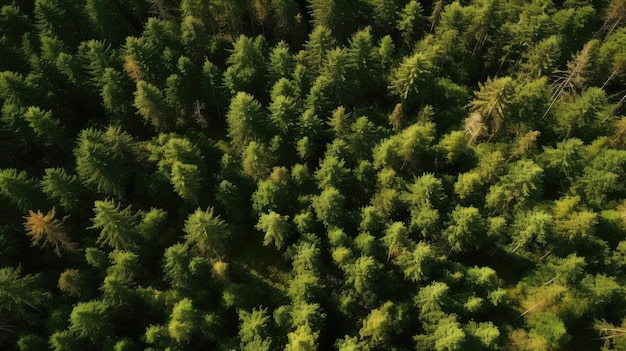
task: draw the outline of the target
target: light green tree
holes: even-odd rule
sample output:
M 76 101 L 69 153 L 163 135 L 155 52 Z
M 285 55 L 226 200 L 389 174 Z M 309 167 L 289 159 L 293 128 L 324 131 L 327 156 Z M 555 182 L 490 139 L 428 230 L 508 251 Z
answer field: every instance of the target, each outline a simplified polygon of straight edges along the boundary
M 255 227 L 259 230 L 265 232 L 263 243 L 264 247 L 272 243 L 280 250 L 283 246 L 289 234 L 290 228 L 288 221 L 289 216 L 283 216 L 271 210 L 269 213 L 263 214 L 260 217 L 258 222 Z
M 93 224 L 90 228 L 95 229 L 99 229 L 100 233 L 97 240 L 100 246 L 107 245 L 115 249 L 127 250 L 136 248 L 138 240 L 138 234 L 137 226 L 139 219 L 139 213 L 132 214 L 131 205 L 123 209 L 121 204 L 111 200 L 96 200 L 94 203 L 94 212 L 95 216 L 92 219 Z
M 69 331 L 81 338 L 87 338 L 95 342 L 102 339 L 104 337 L 111 334 L 113 325 L 112 323 L 111 308 L 105 302 L 97 300 L 93 300 L 86 302 L 80 302 L 74 306 L 70 315 L 70 322 Z
M 184 228 L 186 243 L 194 247 L 203 255 L 220 257 L 224 255 L 226 248 L 227 242 L 231 234 L 229 227 L 219 216 L 214 215 L 214 208 L 209 208 L 205 211 L 198 208 L 194 213 L 190 214 L 185 222 Z

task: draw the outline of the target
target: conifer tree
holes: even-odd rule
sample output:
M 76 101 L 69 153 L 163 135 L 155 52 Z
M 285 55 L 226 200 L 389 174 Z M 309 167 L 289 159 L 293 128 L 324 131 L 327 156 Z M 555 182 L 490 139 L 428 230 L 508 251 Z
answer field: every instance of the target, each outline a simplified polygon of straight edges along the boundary
M 93 224 L 91 228 L 100 230 L 100 234 L 97 241 L 101 246 L 107 245 L 115 249 L 119 249 L 123 250 L 132 249 L 136 247 L 138 239 L 137 225 L 138 219 L 138 214 L 133 214 L 130 206 L 122 209 L 121 204 L 111 200 L 98 200 L 94 202 L 94 211 L 95 215 L 92 219 Z
M 167 328 L 170 337 L 179 343 L 184 343 L 189 341 L 194 331 L 198 328 L 196 318 L 197 320 L 197 313 L 191 300 L 186 297 L 174 305 Z
M 73 307 L 70 317 L 70 332 L 81 338 L 87 338 L 94 342 L 94 343 L 100 340 L 105 336 L 111 333 L 112 324 L 110 307 L 105 302 L 96 300 L 85 302 L 80 302 Z
M 466 120 L 466 130 L 473 140 L 481 136 L 485 136 L 492 138 L 499 134 L 500 130 L 506 123 L 505 117 L 508 115 L 508 105 L 512 97 L 515 82 L 509 77 L 494 79 L 495 80 L 488 79 L 485 84 L 480 84 L 480 90 L 476 93 L 476 98 L 469 105 L 473 114 Z M 480 132 L 473 132 L 476 130 L 480 130 Z M 476 126 L 481 125 L 480 129 Z
M 254 141 L 251 141 L 243 152 L 241 157 L 242 159 L 242 168 L 243 174 L 255 180 L 259 180 L 268 176 L 270 172 L 275 158 L 265 146 Z
M 23 275 L 21 267 L 14 268 L 12 267 L 4 267 L 0 269 L 0 311 L 21 311 L 24 305 L 35 310 L 39 310 L 34 306 L 40 303 L 47 295 L 44 291 L 38 288 L 40 275 L 27 274 Z
M 85 11 L 90 21 L 93 28 L 98 34 L 102 38 L 113 44 L 119 44 L 123 37 L 124 23 L 115 6 L 117 4 L 102 0 L 86 0 Z
M 22 211 L 28 211 L 33 209 L 42 208 L 45 203 L 45 197 L 37 185 L 35 180 L 29 177 L 25 171 L 18 172 L 16 169 L 4 169 L 0 171 L 0 194 L 9 199 Z
M 145 81 L 141 80 L 137 82 L 135 94 L 134 105 L 137 109 L 138 112 L 144 119 L 148 123 L 158 131 L 163 131 L 171 129 L 174 125 L 174 115 L 169 107 L 167 106 L 163 92 L 157 87 Z
M 201 255 L 208 256 L 221 257 L 225 253 L 227 242 L 231 234 L 227 224 L 218 216 L 214 215 L 214 208 L 209 208 L 205 211 L 198 209 L 193 213 L 189 215 L 185 223 L 184 227 L 186 243 L 196 248 Z
M 398 96 L 404 101 L 412 97 L 417 93 L 426 89 L 425 84 L 428 80 L 433 67 L 432 68 L 432 63 L 426 55 L 418 52 L 412 56 L 404 58 L 402 63 L 392 72 L 391 83 L 389 89 L 392 94 Z
M 374 29 L 376 33 L 388 33 L 390 28 L 395 26 L 397 16 L 399 11 L 399 7 L 397 2 L 392 0 L 368 0 L 367 2 L 370 6 L 372 10 L 373 24 Z
M 190 257 L 188 248 L 185 244 L 179 243 L 167 248 L 163 256 L 163 271 L 167 278 L 170 285 L 174 288 L 179 289 L 187 286 L 190 278 L 189 265 Z
M 298 29 L 303 24 L 297 22 L 303 20 L 301 15 L 298 10 L 298 3 L 292 0 L 271 0 L 270 4 L 272 9 L 274 24 L 274 33 L 279 40 L 293 39 L 297 44 L 301 39 L 296 36 Z
M 250 312 L 246 312 L 245 310 L 239 310 L 238 313 L 240 325 L 239 332 L 240 346 L 242 350 L 269 350 L 272 339 L 267 334 L 268 322 L 270 318 L 267 314 L 267 309 L 255 309 Z
M 414 43 L 415 43 L 425 28 L 425 19 L 422 14 L 423 12 L 423 8 L 419 2 L 413 0 L 408 2 L 402 10 L 396 25 L 402 36 L 403 41 L 406 47 L 410 47 Z
M 73 252 L 77 251 L 77 244 L 71 241 L 64 228 L 63 227 L 63 219 L 60 220 L 55 218 L 55 210 L 54 208 L 45 215 L 40 211 L 36 213 L 30 210 L 28 216 L 24 217 L 26 220 L 24 226 L 27 232 L 27 235 L 31 236 L 33 246 L 40 244 L 44 246 L 48 243 L 54 246 L 55 253 L 59 256 L 61 255 L 61 247 L 65 251 Z
M 192 200 L 197 201 L 202 182 L 202 178 L 199 171 L 198 166 L 191 164 L 187 164 L 177 161 L 172 164 L 171 176 L 170 180 L 177 194 L 182 198 L 186 200 Z
M 261 88 L 265 86 L 263 79 L 265 75 L 266 45 L 264 37 L 260 36 L 254 39 L 242 35 L 233 43 L 233 50 L 227 61 L 228 67 L 224 74 L 224 83 L 232 95 L 242 92 L 246 92 L 258 97 L 263 96 Z
M 295 61 L 290 52 L 289 45 L 285 41 L 280 41 L 269 53 L 268 72 L 270 79 L 270 83 L 276 82 L 281 78 L 285 77 L 285 78 L 289 77 L 295 68 Z
M 312 201 L 312 205 L 318 218 L 327 226 L 339 225 L 342 217 L 342 209 L 345 203 L 345 197 L 335 187 L 329 187 L 324 189 L 320 195 L 315 197 Z
M 328 27 L 321 25 L 316 25 L 311 32 L 308 40 L 305 45 L 304 58 L 308 68 L 313 70 L 313 72 L 318 72 L 322 67 L 326 53 L 333 48 L 334 48 L 336 43 L 331 31 Z
M 243 92 L 240 92 L 232 98 L 227 116 L 228 128 L 228 135 L 234 148 L 242 151 L 251 141 L 264 142 L 269 141 L 270 134 L 271 129 L 261 105 L 253 96 Z
M 77 145 L 74 151 L 77 165 L 76 169 L 79 177 L 85 185 L 94 188 L 99 192 L 109 195 L 123 196 L 125 184 L 130 174 L 130 168 L 136 153 L 134 149 L 135 145 L 133 138 L 118 127 L 109 127 L 103 132 L 91 128 L 81 131 L 78 137 Z
M 64 145 L 65 134 L 58 119 L 53 118 L 51 111 L 43 111 L 37 107 L 29 107 L 23 117 L 29 122 L 29 125 L 33 130 L 39 139 L 44 141 L 44 144 L 49 145 L 55 144 Z
M 266 246 L 273 242 L 273 243 L 279 251 L 283 247 L 285 240 L 289 235 L 290 228 L 288 222 L 288 216 L 283 216 L 271 210 L 269 213 L 261 215 L 256 226 L 257 229 L 265 232 L 263 243 Z

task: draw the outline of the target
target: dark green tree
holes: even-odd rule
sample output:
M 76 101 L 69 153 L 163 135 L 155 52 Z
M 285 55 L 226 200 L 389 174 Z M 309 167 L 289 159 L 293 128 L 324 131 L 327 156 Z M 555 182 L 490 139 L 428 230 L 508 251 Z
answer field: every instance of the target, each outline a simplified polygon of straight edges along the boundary
M 135 143 L 131 136 L 118 127 L 108 127 L 104 132 L 91 128 L 85 129 L 80 132 L 74 152 L 76 159 L 76 169 L 79 177 L 84 184 L 106 195 L 124 196 L 126 183 L 132 171 L 133 162 L 137 154 Z

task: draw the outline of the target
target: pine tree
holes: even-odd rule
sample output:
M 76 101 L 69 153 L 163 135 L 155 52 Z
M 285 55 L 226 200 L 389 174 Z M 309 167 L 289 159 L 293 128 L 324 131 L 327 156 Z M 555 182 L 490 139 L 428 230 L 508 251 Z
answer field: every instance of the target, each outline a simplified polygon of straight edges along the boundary
M 425 28 L 425 19 L 422 14 L 423 13 L 423 9 L 420 3 L 414 0 L 408 2 L 402 10 L 396 25 L 402 36 L 403 41 L 406 47 L 409 47 L 417 41 Z
M 89 76 L 87 83 L 96 87 L 100 87 L 104 84 L 103 77 L 106 69 L 114 66 L 118 66 L 118 60 L 117 53 L 108 45 L 105 42 L 96 40 L 83 41 L 78 47 L 77 60 L 85 66 L 87 75 Z
M 189 266 L 190 257 L 188 248 L 185 244 L 179 243 L 167 248 L 163 256 L 163 272 L 164 272 L 168 282 L 173 288 L 178 289 L 188 286 L 190 277 Z
M 388 33 L 390 28 L 391 28 L 395 25 L 398 14 L 399 7 L 397 2 L 393 0 L 368 0 L 367 2 L 370 6 L 372 10 L 373 18 L 373 26 L 376 33 Z
M 119 250 L 126 250 L 135 248 L 138 240 L 137 224 L 138 220 L 138 214 L 133 214 L 130 206 L 122 209 L 121 204 L 111 200 L 106 200 L 102 201 L 98 200 L 94 202 L 94 210 L 95 216 L 92 220 L 93 224 L 90 228 L 100 230 L 100 234 L 97 241 L 101 246 L 106 245 Z
M 394 326 L 397 309 L 393 302 L 387 300 L 380 308 L 372 310 L 369 314 L 363 321 L 363 325 L 359 331 L 359 335 L 361 339 L 367 341 L 367 344 L 374 347 L 388 345 L 391 340 L 392 332 Z
M 100 94 L 103 105 L 107 111 L 117 118 L 126 117 L 133 109 L 131 97 L 132 95 L 133 87 L 132 83 L 127 76 L 123 75 L 122 72 L 110 67 L 106 67 L 102 73 L 100 80 L 102 87 Z
M 313 198 L 312 205 L 318 218 L 328 227 L 339 225 L 342 217 L 343 209 L 346 198 L 337 189 L 333 187 L 325 188 L 320 195 Z
M 79 269 L 66 269 L 59 277 L 58 284 L 58 288 L 64 293 L 70 296 L 80 297 L 82 288 L 82 278 Z
M 408 231 L 406 227 L 403 222 L 394 222 L 389 226 L 385 232 L 385 234 L 382 238 L 383 243 L 387 250 L 387 261 L 389 261 L 392 256 L 395 257 L 399 256 L 403 249 L 406 249 L 409 245 L 409 240 Z
M 80 302 L 74 306 L 70 315 L 70 325 L 69 330 L 74 334 L 82 338 L 87 338 L 95 342 L 110 334 L 113 326 L 110 313 L 111 313 L 110 308 L 105 302 L 96 300 L 85 302 Z
M 320 189 L 325 189 L 331 187 L 342 189 L 348 182 L 348 175 L 350 171 L 345 165 L 345 161 L 334 156 L 326 156 L 321 162 L 319 167 L 314 176 Z
M 242 154 L 242 168 L 243 174 L 254 180 L 259 180 L 268 176 L 272 168 L 275 158 L 267 147 L 252 140 L 248 145 Z
M 184 343 L 189 341 L 194 331 L 198 328 L 197 321 L 197 310 L 193 307 L 193 303 L 189 298 L 184 298 L 177 303 L 173 308 L 167 328 L 170 337 L 179 343 Z
M 39 140 L 43 141 L 45 145 L 53 145 L 51 144 L 63 145 L 66 137 L 63 129 L 58 119 L 53 118 L 51 111 L 44 111 L 37 107 L 29 107 L 23 117 L 29 122 L 29 126 L 33 129 Z
M 328 27 L 338 41 L 343 42 L 353 33 L 356 31 L 364 12 L 363 3 L 355 0 L 344 1 L 336 0 L 313 0 L 309 2 L 309 10 L 312 20 L 313 27 L 323 26 Z
M 250 313 L 239 309 L 238 314 L 240 326 L 239 329 L 240 349 L 248 351 L 258 350 L 261 351 L 269 351 L 272 339 L 268 335 L 268 322 L 270 318 L 267 314 L 267 309 L 258 309 L 254 308 Z
M 271 127 L 268 122 L 262 107 L 258 101 L 253 96 L 243 92 L 240 92 L 232 98 L 227 116 L 228 128 L 228 135 L 231 139 L 231 145 L 237 150 L 243 150 L 251 141 L 264 142 L 270 141 Z
M 377 81 L 377 71 L 379 59 L 379 54 L 374 42 L 370 27 L 366 27 L 366 28 L 354 33 L 349 41 L 350 47 L 348 53 L 351 63 L 349 67 L 355 69 L 355 77 L 364 91 L 370 90 L 370 85 L 375 86 L 381 82 Z
M 309 40 L 305 43 L 304 59 L 308 68 L 313 70 L 313 72 L 319 72 L 324 62 L 327 51 L 328 51 L 335 47 L 336 43 L 329 28 L 321 25 L 318 25 L 314 27 L 309 36 Z
M 23 304 L 34 310 L 39 310 L 34 306 L 44 300 L 49 294 L 38 288 L 40 276 L 39 274 L 35 275 L 29 274 L 23 275 L 21 267 L 16 268 L 10 267 L 5 267 L 0 269 L 0 311 L 15 311 L 16 315 L 21 309 Z
M 289 234 L 290 229 L 288 222 L 288 216 L 283 216 L 271 210 L 269 213 L 261 215 L 256 226 L 257 229 L 265 232 L 265 235 L 263 245 L 266 246 L 273 243 L 279 251 L 282 248 Z
M 28 176 L 28 174 L 24 171 L 19 172 L 15 169 L 4 169 L 0 171 L 0 194 L 8 198 L 23 212 L 38 208 L 43 208 L 45 204 L 45 197 L 37 185 L 36 181 Z
M 163 131 L 171 129 L 174 125 L 174 115 L 169 106 L 167 106 L 163 92 L 157 87 L 145 81 L 141 80 L 137 82 L 135 94 L 134 105 L 137 109 L 138 112 L 144 119 L 148 123 L 158 131 Z
M 302 22 L 302 17 L 298 11 L 298 2 L 291 0 L 271 0 L 271 6 L 274 22 L 274 33 L 278 39 L 284 40 L 291 39 L 297 44 L 300 39 L 296 35 L 298 31 L 298 26 L 303 26 L 297 22 L 299 17 Z
M 291 73 L 294 71 L 296 63 L 290 51 L 289 45 L 285 41 L 281 41 L 274 47 L 273 47 L 269 55 L 268 72 L 270 79 L 270 83 L 273 83 L 277 81 L 281 78 L 285 78 L 290 77 Z
M 253 39 L 242 35 L 233 43 L 233 50 L 227 61 L 228 67 L 224 74 L 224 83 L 232 95 L 242 92 L 246 92 L 258 97 L 264 96 L 262 88 L 264 86 L 266 51 L 266 45 L 263 35 Z
M 102 38 L 113 44 L 119 44 L 122 42 L 123 36 L 124 23 L 116 8 L 116 4 L 105 0 L 86 0 L 85 10 L 93 28 L 98 34 Z
M 285 348 L 285 351 L 312 351 L 316 350 L 318 345 L 317 340 L 319 336 L 319 331 L 314 332 L 309 325 L 302 325 L 297 327 L 295 331 L 290 332 L 287 336 L 289 340 Z
M 509 104 L 511 100 L 515 82 L 509 77 L 494 79 L 487 79 L 486 83 L 482 84 L 479 83 L 480 89 L 476 94 L 476 99 L 470 102 L 469 107 L 473 114 L 466 121 L 466 130 L 470 131 L 470 135 L 485 136 L 492 138 L 498 135 L 502 127 L 506 125 L 506 121 L 505 117 L 507 117 Z M 476 129 L 475 124 L 480 124 L 484 125 L 484 132 L 478 133 L 471 131 Z
M 104 132 L 90 128 L 85 129 L 79 134 L 76 148 L 74 150 L 77 165 L 76 169 L 79 177 L 85 185 L 94 188 L 99 192 L 109 195 L 124 196 L 126 181 L 130 175 L 132 163 L 135 158 L 135 144 L 133 138 L 118 127 L 110 127 Z
M 283 136 L 288 136 L 295 126 L 299 117 L 299 111 L 293 98 L 282 95 L 278 95 L 273 97 L 268 109 L 270 110 L 270 119 Z
M 193 200 L 197 202 L 199 193 L 202 185 L 202 177 L 197 166 L 192 164 L 187 164 L 177 161 L 172 164 L 171 177 L 170 179 L 176 193 L 182 198 L 186 200 Z
M 406 279 L 412 282 L 417 282 L 422 280 L 429 275 L 431 267 L 436 259 L 431 246 L 424 242 L 420 242 L 411 250 L 406 250 L 401 253 L 401 255 L 396 258 L 395 262 L 400 267 L 405 278 Z
M 184 227 L 186 243 L 196 248 L 201 255 L 220 257 L 224 255 L 227 243 L 231 234 L 227 224 L 218 216 L 214 215 L 214 208 L 208 208 L 205 212 L 198 208 L 194 213 L 189 215 L 185 223 Z
M 480 248 L 485 238 L 481 237 L 485 230 L 485 221 L 482 217 L 477 208 L 473 207 L 463 207 L 458 205 L 451 214 L 451 220 L 449 225 L 444 232 L 444 236 L 452 250 L 459 252 Z
M 431 60 L 424 53 L 417 53 L 409 57 L 405 57 L 400 65 L 392 72 L 392 76 L 390 77 L 391 83 L 389 90 L 392 94 L 398 96 L 404 101 L 412 97 L 420 91 L 426 90 L 426 83 L 428 80 L 433 67 Z

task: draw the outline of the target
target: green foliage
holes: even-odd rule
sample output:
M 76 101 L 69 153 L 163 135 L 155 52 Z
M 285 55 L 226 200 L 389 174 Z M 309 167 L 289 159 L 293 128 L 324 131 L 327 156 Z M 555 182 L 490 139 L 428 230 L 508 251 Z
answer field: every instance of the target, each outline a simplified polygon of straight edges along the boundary
M 176 193 L 182 198 L 188 200 L 197 200 L 202 184 L 201 174 L 198 169 L 198 166 L 191 164 L 185 164 L 176 160 L 172 165 L 171 177 L 170 179 Z
M 451 214 L 451 221 L 443 234 L 448 244 L 452 250 L 461 252 L 470 249 L 475 249 L 480 247 L 484 238 L 481 234 L 485 232 L 485 222 L 477 208 L 473 207 L 463 207 L 458 204 Z
M 158 131 L 162 131 L 169 130 L 173 125 L 172 114 L 166 104 L 163 92 L 157 87 L 145 81 L 141 80 L 137 82 L 135 94 L 134 105 L 138 112 L 144 119 L 148 123 Z
M 239 331 L 239 336 L 241 344 L 241 349 L 246 350 L 252 350 L 254 346 L 261 347 L 256 350 L 268 350 L 271 343 L 271 338 L 268 338 L 266 330 L 269 319 L 267 313 L 267 309 L 253 309 L 252 312 L 247 312 L 243 310 L 238 310 L 239 320 L 241 325 Z
M 243 174 L 255 180 L 259 180 L 268 176 L 272 168 L 273 158 L 269 150 L 264 145 L 260 144 L 255 141 L 251 141 L 242 153 L 242 168 Z
M 76 209 L 79 204 L 82 188 L 77 176 L 75 175 L 68 175 L 63 168 L 49 168 L 45 170 L 45 174 L 41 182 L 41 185 L 44 193 L 54 201 L 56 201 L 68 210 Z
M 533 162 L 529 160 L 520 160 L 513 164 L 508 173 L 500 178 L 499 182 L 495 185 L 491 186 L 485 200 L 488 207 L 498 210 L 502 210 L 508 208 L 511 203 L 519 207 L 524 205 L 534 197 L 541 193 L 541 183 L 543 174 L 543 170 Z
M 429 80 L 433 65 L 429 57 L 422 53 L 417 53 L 412 56 L 404 58 L 402 63 L 393 71 L 390 78 L 391 84 L 389 89 L 392 94 L 400 97 L 403 101 L 426 89 L 426 84 Z
M 91 228 L 100 230 L 100 234 L 97 241 L 101 246 L 107 245 L 115 249 L 133 249 L 137 244 L 137 230 L 138 214 L 133 214 L 130 206 L 122 208 L 121 204 L 111 200 L 106 200 L 102 201 L 98 200 L 94 202 L 94 212 L 95 216 L 92 219 L 93 224 Z
M 397 307 L 391 302 L 387 301 L 378 309 L 372 310 L 368 316 L 363 321 L 363 325 L 359 332 L 361 339 L 366 340 L 367 344 L 375 347 L 384 345 L 388 343 L 393 330 L 393 327 L 396 322 Z
M 263 142 L 269 140 L 269 124 L 260 104 L 255 100 L 253 96 L 243 92 L 239 92 L 232 98 L 227 116 L 228 128 L 228 135 L 232 140 L 232 144 L 236 149 L 241 150 L 252 141 Z
M 409 1 L 402 10 L 399 18 L 397 22 L 397 29 L 401 32 L 403 41 L 408 48 L 422 32 L 425 26 L 425 20 L 422 15 L 423 11 L 422 5 L 416 1 Z
M 0 6 L 0 262 L 0 349 L 30 350 L 236 350 L 509 350 L 624 349 L 626 256 L 626 96 L 626 7 L 623 1 L 475 0 L 471 1 L 357 0 L 83 0 L 4 1 Z M 68 248 L 69 254 L 58 257 L 29 243 Z
M 111 313 L 110 307 L 105 302 L 96 300 L 85 302 L 81 302 L 75 305 L 70 315 L 70 324 L 69 331 L 81 338 L 88 338 L 94 341 L 99 340 L 110 333 L 113 325 L 112 324 L 110 313 Z
M 0 271 L 0 310 L 7 311 L 18 311 L 22 309 L 24 305 L 36 310 L 35 304 L 37 304 L 47 295 L 37 287 L 39 279 L 39 276 L 28 274 L 22 275 L 22 268 L 3 267 Z
M 225 252 L 227 243 L 231 234 L 229 227 L 219 216 L 214 215 L 214 208 L 209 208 L 205 211 L 198 208 L 194 213 L 190 214 L 185 222 L 184 229 L 186 242 L 196 248 L 200 254 L 221 257 Z
M 265 39 L 262 35 L 254 39 L 241 35 L 233 44 L 233 49 L 227 61 L 228 67 L 224 74 L 224 82 L 232 95 L 234 95 L 244 91 L 258 96 L 259 87 L 263 86 L 264 69 L 266 57 Z
M 345 198 L 335 187 L 330 187 L 323 190 L 320 195 L 312 199 L 312 204 L 318 219 L 322 221 L 327 226 L 339 225 L 342 217 L 341 209 L 343 208 L 345 202 Z
M 438 351 L 446 351 L 461 350 L 466 338 L 465 332 L 461 328 L 460 323 L 448 318 L 442 320 L 434 331 L 433 336 L 436 340 L 434 349 Z
M 285 351 L 312 351 L 317 349 L 317 340 L 319 336 L 319 332 L 315 332 L 311 330 L 310 326 L 306 325 L 296 327 L 298 328 L 295 331 L 291 332 L 287 335 L 289 340 L 285 348 Z
M 284 244 L 285 240 L 289 235 L 290 229 L 288 223 L 288 216 L 281 216 L 277 213 L 271 210 L 269 213 L 261 215 L 256 226 L 257 229 L 265 232 L 263 243 L 266 246 L 273 242 L 277 249 L 281 249 Z
M 34 179 L 30 178 L 24 170 L 19 172 L 15 169 L 2 169 L 0 172 L 0 194 L 9 199 L 22 211 L 27 211 L 37 208 L 41 208 L 43 196 Z
M 167 328 L 170 337 L 179 343 L 185 343 L 189 341 L 193 332 L 197 329 L 196 312 L 190 299 L 185 298 L 174 305 Z
M 434 254 L 430 245 L 424 242 L 420 242 L 411 250 L 405 250 L 396 258 L 396 262 L 401 268 L 405 278 L 406 279 L 413 282 L 417 282 L 427 277 L 430 270 L 430 266 L 434 263 L 435 259 Z
M 73 150 L 76 158 L 76 169 L 79 177 L 84 184 L 104 194 L 122 197 L 124 193 L 125 182 L 129 178 L 136 152 L 134 138 L 117 127 L 108 127 L 105 132 L 92 129 L 85 129 L 79 134 L 76 148 Z

